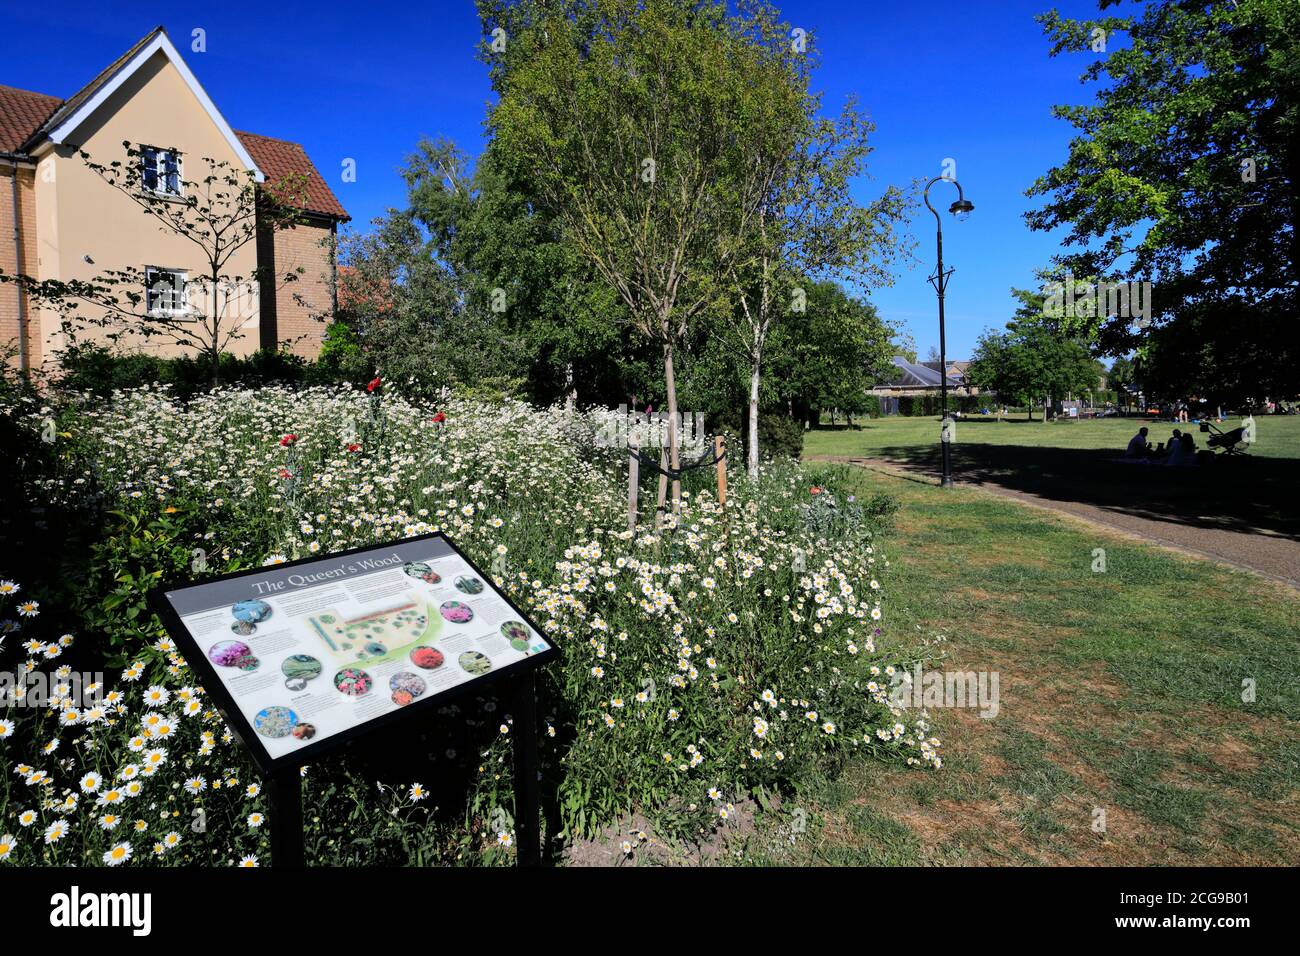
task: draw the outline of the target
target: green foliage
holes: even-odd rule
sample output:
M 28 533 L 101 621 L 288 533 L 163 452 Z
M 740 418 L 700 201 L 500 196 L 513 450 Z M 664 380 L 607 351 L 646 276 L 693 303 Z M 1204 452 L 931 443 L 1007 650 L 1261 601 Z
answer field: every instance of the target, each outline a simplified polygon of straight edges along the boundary
M 826 538 L 855 540 L 865 545 L 876 535 L 892 528 L 894 519 L 899 507 L 897 499 L 887 494 L 876 493 L 864 502 L 846 488 L 844 476 L 836 475 L 835 488 L 829 484 L 826 477 L 819 478 L 824 483 L 810 487 L 808 502 L 799 507 L 805 525 L 812 534 Z
M 1300 390 L 1300 327 L 1293 319 L 1300 307 L 1300 186 L 1295 172 L 1300 156 L 1300 6 L 1292 0 L 1187 3 L 1176 0 L 1151 0 L 1121 15 L 1110 0 L 1101 0 L 1097 18 L 1074 20 L 1054 10 L 1039 17 L 1051 42 L 1051 54 L 1084 53 L 1089 61 L 1082 79 L 1099 83 L 1094 105 L 1059 106 L 1053 112 L 1076 129 L 1067 158 L 1036 181 L 1028 194 L 1047 199 L 1025 219 L 1036 230 L 1066 229 L 1067 252 L 1055 258 L 1052 273 L 1070 272 L 1076 279 L 1141 277 L 1153 279 L 1154 325 L 1142 329 L 1123 316 L 1068 320 L 1064 332 L 1096 338 L 1102 350 L 1116 356 L 1136 350 L 1148 374 L 1171 394 L 1212 393 L 1234 399 Z M 1106 31 L 1106 49 L 1092 50 L 1096 30 Z
M 504 168 L 490 150 L 470 173 L 465 156 L 449 142 L 422 140 L 402 171 L 408 186 L 408 215 L 428 236 L 437 256 L 449 265 L 468 309 L 498 316 L 503 327 L 525 345 L 529 397 L 546 405 L 576 391 L 580 401 L 607 401 L 628 392 L 620 364 L 625 361 L 648 362 L 624 333 L 628 322 L 626 306 L 572 243 L 565 240 L 555 219 L 538 200 L 532 178 Z
M 104 398 L 116 390 L 168 385 L 178 397 L 189 398 L 212 387 L 213 366 L 207 357 L 182 356 L 169 358 L 135 352 L 118 352 L 96 343 L 82 342 L 70 346 L 59 354 L 59 388 L 69 392 L 87 392 Z M 226 383 L 247 386 L 275 383 L 313 383 L 333 380 L 341 373 L 334 363 L 315 366 L 289 352 L 259 351 L 243 358 L 222 352 L 218 364 L 220 380 Z
M 344 321 L 334 321 L 327 326 L 317 361 L 320 368 L 338 380 L 359 382 L 368 381 L 373 369 L 367 360 L 360 337 L 353 326 Z
M 1063 398 L 1068 394 L 1084 394 L 1099 387 L 1099 369 L 1086 347 L 1076 340 L 1035 319 L 1041 318 L 1041 295 L 1013 289 L 1022 302 L 1018 319 L 1011 322 L 1003 334 L 987 330 L 979 338 L 967 376 L 979 388 L 996 390 L 998 401 L 1008 404 L 1022 404 L 1030 407 L 1048 397 Z
M 184 579 L 209 570 L 205 550 L 189 548 L 185 512 L 175 509 L 156 515 L 141 511 L 113 510 L 104 515 L 103 536 L 91 545 L 86 566 L 85 588 L 80 593 L 78 603 L 86 632 L 97 636 L 113 651 L 105 656 L 110 666 L 123 666 L 128 656 L 159 634 L 159 625 L 147 603 L 147 591 L 165 581 Z M 210 568 L 213 574 L 226 569 Z
M 832 282 L 817 282 L 807 287 L 807 311 L 786 316 L 773 332 L 769 347 L 764 407 L 791 408 L 797 418 L 817 422 L 821 411 L 835 408 L 854 414 L 868 412 L 869 387 L 889 372 L 894 349 L 891 340 L 893 331 L 869 302 L 854 297 Z
M 530 368 L 529 343 L 509 328 L 501 314 L 465 303 L 453 270 L 438 255 L 438 239 L 421 226 L 416 208 L 377 219 L 374 233 L 346 238 L 341 250 L 344 266 L 340 297 L 340 319 L 349 331 L 336 333 L 338 340 L 356 344 L 354 349 L 326 343 L 349 379 L 372 372 L 390 383 L 399 383 L 407 394 L 433 397 L 445 389 L 487 389 L 490 393 L 513 394 L 520 390 Z M 425 211 L 425 222 L 435 224 L 440 221 Z
M 804 422 L 777 411 L 760 413 L 759 422 L 759 445 L 762 458 L 771 461 L 781 461 L 801 458 L 804 438 Z M 741 404 L 737 403 L 720 414 L 707 418 L 713 431 L 727 435 L 730 460 L 734 466 L 740 466 L 748 459 L 747 430 Z
M 804 426 L 801 421 L 779 414 L 761 414 L 759 418 L 759 448 L 765 456 L 774 459 L 791 458 L 798 459 L 802 453 Z

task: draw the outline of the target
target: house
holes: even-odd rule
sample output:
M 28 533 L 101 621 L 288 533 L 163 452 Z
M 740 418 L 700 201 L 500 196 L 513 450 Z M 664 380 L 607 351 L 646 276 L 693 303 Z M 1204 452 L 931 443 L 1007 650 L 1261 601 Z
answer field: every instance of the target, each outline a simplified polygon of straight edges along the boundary
M 894 356 L 891 361 L 895 371 L 887 381 L 878 383 L 869 392 L 879 399 L 883 414 L 893 414 L 898 412 L 898 399 L 931 396 L 937 399 L 940 394 L 940 362 L 914 362 L 903 356 Z M 968 361 L 951 361 L 946 364 L 948 395 L 958 396 L 980 395 L 980 389 L 971 385 L 967 378 L 967 371 L 972 364 Z
M 969 384 L 967 380 L 967 372 L 972 363 L 971 361 L 948 361 L 947 366 L 947 374 L 950 381 L 956 381 L 960 387 L 965 387 Z M 927 361 L 920 364 L 938 373 L 941 364 L 936 361 Z
M 938 362 L 913 362 L 902 356 L 894 356 L 891 361 L 895 371 L 888 381 L 879 383 L 872 388 L 871 394 L 886 397 L 901 397 L 910 395 L 939 394 L 941 382 Z M 971 362 L 948 362 L 947 367 L 947 385 L 950 393 L 964 395 L 977 393 L 968 386 L 965 373 Z
M 184 289 L 189 274 L 203 275 L 202 253 L 183 235 L 165 230 L 130 197 L 107 183 L 79 157 L 82 150 L 100 165 L 127 160 L 125 142 L 141 151 L 142 181 L 158 193 L 180 193 L 187 156 L 194 167 L 206 157 L 252 173 L 259 185 L 283 182 L 285 176 L 305 177 L 300 204 L 305 207 L 290 229 L 266 230 L 235 252 L 223 275 L 299 274 L 297 282 L 252 286 L 251 310 L 228 350 L 243 356 L 259 348 L 285 348 L 307 358 L 316 356 L 325 329 L 320 317 L 333 315 L 335 290 L 334 235 L 349 216 L 299 144 L 233 129 L 203 89 L 161 26 L 151 31 L 69 99 L 0 84 L 0 270 L 44 280 L 90 280 L 116 269 L 144 270 Z M 0 346 L 16 350 L 9 362 L 25 370 L 48 368 L 66 342 L 57 311 L 33 303 L 13 282 L 0 284 Z M 184 347 L 138 336 L 132 345 L 164 355 L 182 354 Z M 145 308 L 165 308 L 173 301 L 154 299 L 153 284 Z M 104 331 L 90 328 L 83 337 L 102 340 Z

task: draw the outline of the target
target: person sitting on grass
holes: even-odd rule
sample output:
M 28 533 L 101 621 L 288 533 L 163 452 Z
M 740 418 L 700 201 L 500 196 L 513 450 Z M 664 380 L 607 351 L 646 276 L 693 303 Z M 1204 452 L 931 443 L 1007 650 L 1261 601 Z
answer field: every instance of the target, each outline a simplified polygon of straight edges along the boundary
M 1149 451 L 1149 444 L 1147 438 L 1149 431 L 1148 427 L 1142 426 L 1128 444 L 1125 456 L 1127 458 L 1147 458 Z
M 1189 432 L 1182 435 L 1176 443 L 1172 443 L 1172 448 L 1169 456 L 1165 463 L 1167 465 L 1184 467 L 1197 465 L 1197 458 L 1195 444 L 1192 434 Z

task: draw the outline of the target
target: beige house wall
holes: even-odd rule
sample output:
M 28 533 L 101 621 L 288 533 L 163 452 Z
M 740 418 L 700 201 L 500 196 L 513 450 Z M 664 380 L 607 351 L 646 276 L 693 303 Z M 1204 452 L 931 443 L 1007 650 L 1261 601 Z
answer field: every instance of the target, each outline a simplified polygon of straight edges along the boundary
M 73 148 L 46 144 L 35 175 L 35 210 L 37 226 L 36 262 L 26 266 L 41 279 L 91 279 L 110 269 L 152 266 L 187 270 L 192 281 L 209 270 L 202 250 L 161 223 L 87 167 Z M 124 143 L 179 149 L 182 157 L 182 179 L 201 179 L 209 172 L 202 156 L 229 163 L 234 170 L 244 169 L 243 162 L 166 56 L 159 51 L 83 123 L 73 138 L 95 163 L 126 162 Z M 259 313 L 255 308 L 249 317 L 232 320 L 226 327 L 239 330 L 226 349 L 241 356 L 254 351 L 259 345 Z M 48 364 L 66 343 L 57 312 L 43 308 L 38 315 L 43 356 Z M 193 350 L 157 337 L 132 335 L 118 341 L 120 346 L 164 355 L 194 354 Z M 255 241 L 238 250 L 222 274 L 252 277 L 257 265 Z M 103 342 L 109 330 L 87 326 L 78 337 Z
M 0 269 L 10 276 L 23 272 L 31 274 L 37 257 L 36 234 L 35 169 L 21 164 L 16 165 L 0 160 Z M 20 292 L 17 283 L 3 283 L 0 290 L 0 354 L 14 353 L 8 360 L 12 367 L 19 368 Z M 30 367 L 36 367 L 40 363 L 39 346 L 40 340 L 29 303 L 24 295 L 23 307 L 27 318 L 26 348 Z M 16 176 L 18 187 L 17 215 L 15 215 L 13 184 Z M 15 217 L 17 221 L 20 247 L 15 245 Z

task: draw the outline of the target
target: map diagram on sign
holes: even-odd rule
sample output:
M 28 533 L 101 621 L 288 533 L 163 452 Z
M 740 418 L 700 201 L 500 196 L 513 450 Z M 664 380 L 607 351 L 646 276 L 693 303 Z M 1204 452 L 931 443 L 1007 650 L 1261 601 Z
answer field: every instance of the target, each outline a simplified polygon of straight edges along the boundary
M 430 606 L 407 595 L 408 600 L 398 605 L 352 617 L 345 617 L 331 608 L 307 617 L 307 624 L 323 643 L 325 649 L 337 664 L 363 662 L 375 664 L 404 655 L 413 645 L 435 640 L 442 628 L 442 618 L 433 612 Z

